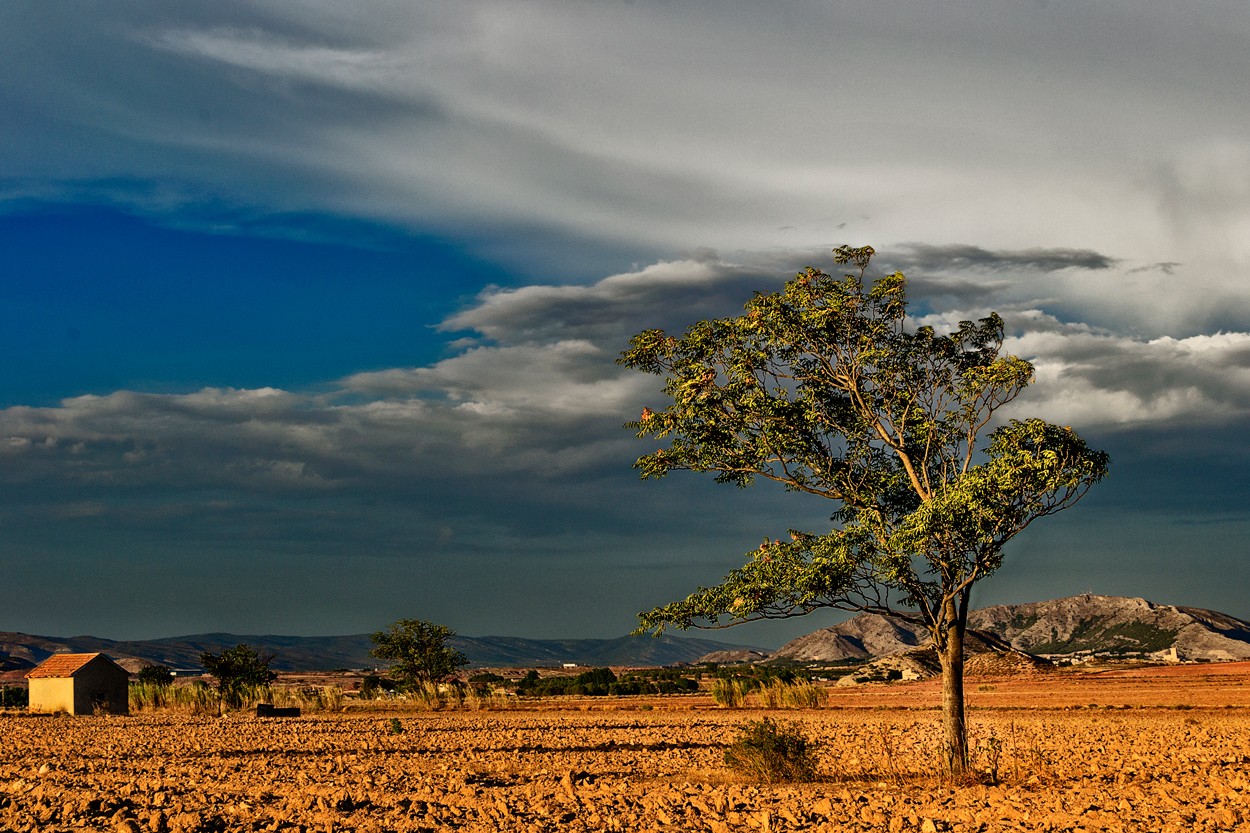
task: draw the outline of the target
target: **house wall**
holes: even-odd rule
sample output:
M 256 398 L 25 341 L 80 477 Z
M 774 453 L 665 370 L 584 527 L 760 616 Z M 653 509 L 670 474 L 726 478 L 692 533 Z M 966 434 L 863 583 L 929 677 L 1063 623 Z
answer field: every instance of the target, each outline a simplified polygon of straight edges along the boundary
M 75 713 L 74 688 L 74 678 L 32 678 L 28 680 L 29 690 L 29 711 L 34 712 L 52 712 L 63 711 L 71 714 Z
M 74 714 L 93 714 L 99 706 L 111 714 L 119 714 L 124 715 L 129 713 L 128 683 L 129 675 L 123 670 L 103 658 L 97 658 L 81 668 L 74 676 Z

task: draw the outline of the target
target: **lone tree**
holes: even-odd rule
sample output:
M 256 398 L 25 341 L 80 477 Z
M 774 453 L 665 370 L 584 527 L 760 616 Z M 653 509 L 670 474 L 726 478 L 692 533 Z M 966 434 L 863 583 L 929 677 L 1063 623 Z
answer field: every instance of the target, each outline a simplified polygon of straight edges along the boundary
M 1003 354 L 1004 323 L 996 313 L 941 336 L 930 327 L 908 328 L 904 275 L 898 272 L 865 282 L 873 248 L 836 248 L 835 261 L 856 271 L 839 279 L 809 267 L 774 294 L 755 294 L 739 317 L 696 322 L 680 339 L 652 329 L 635 335 L 619 363 L 667 378 L 664 389 L 672 403 L 627 425 L 641 438 L 669 439 L 668 445 L 636 461 L 643 478 L 659 478 L 676 469 L 715 473 L 717 481 L 747 487 L 757 476 L 784 484 L 786 489 L 836 500 L 835 528 L 825 534 L 791 530 L 784 540 L 765 539 L 744 566 L 729 573 L 720 584 L 640 615 L 640 631 L 728 626 L 763 619 L 791 617 L 823 608 L 894 615 L 927 628 L 943 671 L 943 715 L 948 771 L 962 777 L 969 767 L 963 691 L 964 641 L 972 586 L 1000 568 L 1005 544 L 1035 520 L 1070 507 L 1108 473 L 1108 456 L 1087 446 L 1074 431 L 1035 419 L 996 421 L 994 416 L 1034 379 L 1030 362 Z
M 241 706 L 244 692 L 248 689 L 263 686 L 276 679 L 276 675 L 268 667 L 275 657 L 271 655 L 262 655 L 254 648 L 246 644 L 239 644 L 235 647 L 225 650 L 219 656 L 205 651 L 200 657 L 201 665 L 217 679 L 220 700 L 233 707 Z
M 374 657 L 392 662 L 389 674 L 404 688 L 412 688 L 424 683 L 436 683 L 452 677 L 459 667 L 469 664 L 467 658 L 460 652 L 448 646 L 445 642 L 456 634 L 448 627 L 417 619 L 401 619 L 389 626 L 389 630 L 373 633 L 370 638 L 375 646 L 370 652 Z
M 136 678 L 139 683 L 147 685 L 162 686 L 172 685 L 174 672 L 167 666 L 159 664 L 149 664 L 142 667 L 137 673 Z

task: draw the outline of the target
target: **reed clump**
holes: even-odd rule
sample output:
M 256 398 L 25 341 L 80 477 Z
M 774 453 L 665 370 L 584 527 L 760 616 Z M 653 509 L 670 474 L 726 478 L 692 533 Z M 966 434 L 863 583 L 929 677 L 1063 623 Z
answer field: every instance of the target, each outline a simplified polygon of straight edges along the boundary
M 792 709 L 819 708 L 827 702 L 829 695 L 825 688 L 806 681 L 787 682 L 777 678 L 770 683 L 760 687 L 753 695 L 761 707 L 767 709 Z
M 131 713 L 163 711 L 200 715 L 217 714 L 226 706 L 218 690 L 200 681 L 196 681 L 186 685 L 133 682 L 129 689 L 129 704 Z M 250 710 L 263 703 L 282 708 L 296 707 L 309 712 L 340 711 L 344 698 L 342 690 L 336 686 L 284 686 L 266 685 L 239 688 L 233 701 L 227 706 L 232 710 Z

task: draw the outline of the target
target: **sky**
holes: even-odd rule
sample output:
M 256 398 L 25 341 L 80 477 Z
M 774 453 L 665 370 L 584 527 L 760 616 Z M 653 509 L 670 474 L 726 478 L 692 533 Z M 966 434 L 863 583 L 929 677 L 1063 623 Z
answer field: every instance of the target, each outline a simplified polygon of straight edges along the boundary
M 1008 350 L 1035 363 L 1038 377 L 1010 412 L 1069 425 L 1112 457 L 1112 474 L 1072 510 L 1035 524 L 1008 546 L 1005 567 L 977 587 L 973 605 L 1036 601 L 1091 591 L 1215 609 L 1249 619 L 1250 335 L 1250 5 L 1068 0 L 924 3 L 501 0 L 320 2 L 85 2 L 19 0 L 0 5 L 0 631 L 142 639 L 212 631 L 322 635 L 377 631 L 398 618 L 424 618 L 473 636 L 616 637 L 634 628 L 636 613 L 716 582 L 768 536 L 829 527 L 829 504 L 759 485 L 742 491 L 689 472 L 643 483 L 631 463 L 652 449 L 622 427 L 645 406 L 662 406 L 661 381 L 614 363 L 634 332 L 736 313 L 754 291 L 772 291 L 807 265 L 838 273 L 829 251 L 840 244 L 875 246 L 875 270 L 905 272 L 917 322 L 941 325 L 998 311 L 1008 324 Z M 845 618 L 828 613 L 693 635 L 769 647 Z

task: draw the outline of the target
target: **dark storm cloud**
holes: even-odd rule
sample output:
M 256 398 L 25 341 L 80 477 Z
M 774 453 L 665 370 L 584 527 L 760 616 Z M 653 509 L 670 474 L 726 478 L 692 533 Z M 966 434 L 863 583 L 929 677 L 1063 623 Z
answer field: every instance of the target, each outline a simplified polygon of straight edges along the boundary
M 703 250 L 683 259 L 656 263 L 638 271 L 609 277 L 590 285 L 534 285 L 513 289 L 489 288 L 480 294 L 473 306 L 441 324 L 444 331 L 471 330 L 499 343 L 520 343 L 565 338 L 588 338 L 600 343 L 616 343 L 624 347 L 629 336 L 646 327 L 681 331 L 687 325 L 703 318 L 737 314 L 754 292 L 774 291 L 807 265 L 832 264 L 829 252 L 745 253 L 723 257 L 711 250 Z
M 889 263 L 899 263 L 902 269 L 921 269 L 932 272 L 966 271 L 1025 271 L 1046 273 L 1069 269 L 1096 270 L 1110 269 L 1118 263 L 1116 259 L 1096 251 L 1060 248 L 1038 248 L 1023 250 L 991 250 L 971 245 L 938 245 L 910 243 L 900 246 L 907 254 L 900 254 L 891 250 L 887 256 Z

